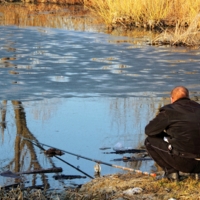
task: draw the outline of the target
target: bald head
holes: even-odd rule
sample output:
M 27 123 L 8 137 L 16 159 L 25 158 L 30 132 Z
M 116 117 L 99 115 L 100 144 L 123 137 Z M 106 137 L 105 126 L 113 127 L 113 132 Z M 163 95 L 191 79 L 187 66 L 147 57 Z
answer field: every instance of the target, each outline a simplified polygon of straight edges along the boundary
M 183 86 L 177 86 L 179 87 L 175 87 L 171 92 L 171 103 L 172 103 L 181 98 L 189 98 L 189 93 L 188 89 Z

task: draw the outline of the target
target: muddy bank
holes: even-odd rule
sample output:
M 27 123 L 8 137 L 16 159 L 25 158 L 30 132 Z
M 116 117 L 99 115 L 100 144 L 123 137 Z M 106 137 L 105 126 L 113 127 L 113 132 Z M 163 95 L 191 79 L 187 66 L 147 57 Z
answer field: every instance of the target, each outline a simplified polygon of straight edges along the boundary
M 131 199 L 138 200 L 144 200 L 149 199 L 153 200 L 186 199 L 199 199 L 200 194 L 199 190 L 200 182 L 196 180 L 191 176 L 186 175 L 182 175 L 182 181 L 178 182 L 172 182 L 166 179 L 160 180 L 156 180 L 156 178 L 139 174 L 128 173 L 126 174 L 116 174 L 94 179 L 81 187 L 80 189 L 72 190 L 67 190 L 65 195 L 65 199 L 70 199 L 78 200 L 82 199 L 87 200 L 104 200 L 108 199 L 115 200 L 133 200 Z

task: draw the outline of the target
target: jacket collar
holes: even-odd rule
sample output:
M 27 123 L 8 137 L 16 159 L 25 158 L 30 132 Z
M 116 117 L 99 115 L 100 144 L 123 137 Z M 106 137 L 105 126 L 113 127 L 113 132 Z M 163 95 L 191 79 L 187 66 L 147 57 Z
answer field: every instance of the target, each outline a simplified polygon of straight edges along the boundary
M 190 98 L 184 97 L 185 98 L 181 98 L 173 102 L 174 103 L 184 100 L 190 100 Z

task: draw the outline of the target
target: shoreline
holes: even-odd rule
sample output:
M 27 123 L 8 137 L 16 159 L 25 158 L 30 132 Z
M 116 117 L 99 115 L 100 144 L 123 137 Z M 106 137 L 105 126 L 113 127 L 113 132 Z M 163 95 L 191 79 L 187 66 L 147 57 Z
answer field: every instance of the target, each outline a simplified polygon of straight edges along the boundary
M 180 173 L 181 175 L 181 179 L 179 182 L 171 181 L 167 179 L 156 179 L 159 177 L 154 177 L 146 175 L 141 173 L 128 172 L 126 173 L 119 173 L 97 177 L 91 180 L 86 183 L 73 188 L 66 187 L 66 189 L 60 190 L 54 189 L 48 190 L 48 188 L 42 187 L 39 190 L 37 186 L 23 189 L 25 188 L 19 186 L 15 188 L 7 188 L 1 187 L 0 198 L 3 199 L 8 198 L 27 199 L 33 199 L 44 200 L 48 199 L 73 200 L 134 200 L 184 200 L 188 199 L 193 200 L 199 199 L 200 193 L 200 181 L 195 179 L 195 175 L 191 174 Z M 164 174 L 163 171 L 157 172 L 157 176 Z

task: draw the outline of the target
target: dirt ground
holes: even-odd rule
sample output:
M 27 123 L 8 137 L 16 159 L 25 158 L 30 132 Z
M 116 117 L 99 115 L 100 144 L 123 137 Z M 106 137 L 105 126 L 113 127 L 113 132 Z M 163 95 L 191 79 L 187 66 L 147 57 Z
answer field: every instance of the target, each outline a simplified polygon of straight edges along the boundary
M 196 180 L 192 176 L 181 176 L 181 181 L 177 182 L 173 182 L 166 179 L 158 180 L 154 177 L 151 177 L 143 174 L 129 173 L 124 174 L 115 174 L 93 179 L 93 180 L 81 186 L 80 189 L 71 190 L 67 190 L 65 195 L 65 199 L 74 199 L 81 200 L 79 199 L 90 200 L 102 200 L 106 199 L 113 200 L 133 200 L 131 199 L 137 200 L 141 199 L 142 200 L 171 200 L 188 199 L 193 200 L 200 199 L 200 181 Z

